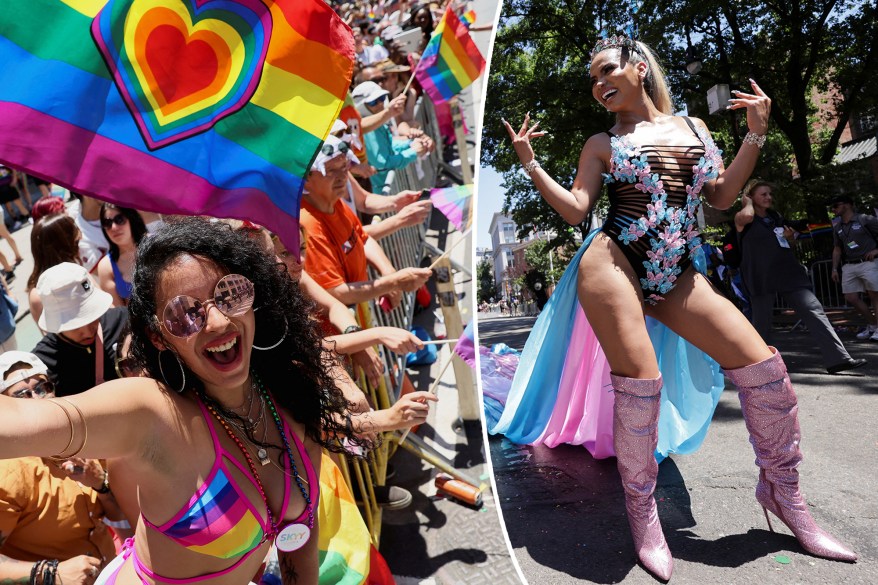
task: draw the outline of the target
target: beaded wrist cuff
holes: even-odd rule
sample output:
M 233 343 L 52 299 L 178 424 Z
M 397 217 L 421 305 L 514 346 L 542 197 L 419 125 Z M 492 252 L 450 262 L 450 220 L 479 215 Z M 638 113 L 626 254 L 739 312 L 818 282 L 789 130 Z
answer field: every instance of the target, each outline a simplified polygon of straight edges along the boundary
M 744 137 L 743 142 L 748 144 L 752 144 L 756 146 L 760 149 L 762 149 L 766 140 L 766 135 L 759 135 L 752 132 L 748 132 L 746 136 Z
M 541 166 L 535 158 L 530 161 L 522 165 L 526 173 L 530 174 L 536 169 L 541 168 Z

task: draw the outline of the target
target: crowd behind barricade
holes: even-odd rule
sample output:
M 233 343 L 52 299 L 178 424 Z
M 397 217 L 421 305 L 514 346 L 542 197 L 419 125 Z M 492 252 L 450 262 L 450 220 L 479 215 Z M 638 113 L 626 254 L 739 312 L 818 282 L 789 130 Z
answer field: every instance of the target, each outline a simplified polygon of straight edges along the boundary
M 12 248 L 12 262 L 0 251 L 4 295 L 0 381 L 3 395 L 51 402 L 54 407 L 21 407 L 47 421 L 29 421 L 39 430 L 57 423 L 67 445 L 53 457 L 27 457 L 4 461 L 0 491 L 0 579 L 41 584 L 111 582 L 125 578 L 127 566 L 152 578 L 233 575 L 259 581 L 265 541 L 235 534 L 235 551 L 220 551 L 209 525 L 196 535 L 145 520 L 170 518 L 173 510 L 156 502 L 180 502 L 137 476 L 159 459 L 171 473 L 180 456 L 165 451 L 168 439 L 151 437 L 147 463 L 141 449 L 156 402 L 109 400 L 105 388 L 163 395 L 164 407 L 154 424 L 167 424 L 168 410 L 188 421 L 205 420 L 191 435 L 179 425 L 171 433 L 195 462 L 216 458 L 209 478 L 190 470 L 175 485 L 190 492 L 219 489 L 217 478 L 249 485 L 238 493 L 257 509 L 269 508 L 267 524 L 258 517 L 250 528 L 266 535 L 289 529 L 288 518 L 273 519 L 269 498 L 304 511 L 291 525 L 314 527 L 318 501 L 315 477 L 321 447 L 359 455 L 382 442 L 381 435 L 425 422 L 435 395 L 417 391 L 403 394 L 392 365 L 425 344 L 409 330 L 416 291 L 423 290 L 433 271 L 420 267 L 425 228 L 432 209 L 426 191 L 439 185 L 438 151 L 454 140 L 447 104 L 434 109 L 411 76 L 419 56 L 446 6 L 437 3 L 332 3 L 354 30 L 358 61 L 348 100 L 307 176 L 302 201 L 299 250 L 288 250 L 277 235 L 247 221 L 168 217 L 118 206 L 76 193 L 59 198 L 49 182 L 0 165 L 1 238 Z M 276 411 L 292 407 L 269 388 L 279 377 L 264 358 L 295 345 L 296 368 L 302 368 L 305 385 L 333 387 L 313 396 L 307 420 L 283 421 Z M 391 509 L 406 507 L 413 498 L 402 488 L 385 484 L 386 467 L 355 495 Z M 9 287 L 23 258 L 10 232 L 29 225 L 33 263 L 22 298 L 15 298 Z M 43 338 L 33 348 L 19 348 L 14 335 L 19 304 L 25 303 Z M 302 324 L 283 311 L 291 304 L 309 309 Z M 274 293 L 295 290 L 294 301 L 264 298 L 266 286 Z M 275 339 L 251 330 L 271 318 Z M 155 530 L 171 538 L 154 550 L 148 541 Z M 283 481 L 271 482 L 276 469 L 287 478 L 284 498 L 278 498 Z M 235 366 L 248 358 L 252 364 L 241 380 Z M 313 568 L 306 562 L 295 570 L 309 580 Z M 343 459 L 323 459 L 321 473 Z M 272 452 L 285 464 L 265 467 Z M 214 334 L 218 330 L 242 331 L 241 337 Z M 210 562 L 186 548 L 202 547 Z M 247 518 L 228 518 L 237 531 Z M 320 343 L 309 347 L 312 326 Z M 38 439 L 27 449 L 46 450 Z M 122 382 L 85 392 L 114 379 Z

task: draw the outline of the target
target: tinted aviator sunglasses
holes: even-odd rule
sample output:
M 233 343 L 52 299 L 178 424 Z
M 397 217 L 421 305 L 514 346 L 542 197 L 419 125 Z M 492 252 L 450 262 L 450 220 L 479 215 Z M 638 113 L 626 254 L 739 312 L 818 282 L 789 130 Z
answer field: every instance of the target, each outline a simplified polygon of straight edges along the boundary
M 209 306 L 212 302 L 226 317 L 235 317 L 243 315 L 252 307 L 255 296 L 254 285 L 250 280 L 240 274 L 229 274 L 220 279 L 214 289 L 213 297 L 204 301 L 199 300 L 187 295 L 180 295 L 167 302 L 162 313 L 161 322 L 169 333 L 175 337 L 186 338 L 193 336 L 202 330 L 206 324 Z
M 32 387 L 28 386 L 20 389 L 12 393 L 11 396 L 15 398 L 27 398 L 42 397 L 55 391 L 54 383 L 48 380 L 38 382 Z
M 127 217 L 121 214 L 119 214 L 111 218 L 101 218 L 101 224 L 104 228 L 108 230 L 114 226 L 112 225 L 121 226 L 127 224 Z
M 373 100 L 366 102 L 366 106 L 374 107 L 384 102 L 385 97 L 382 94 L 382 96 Z

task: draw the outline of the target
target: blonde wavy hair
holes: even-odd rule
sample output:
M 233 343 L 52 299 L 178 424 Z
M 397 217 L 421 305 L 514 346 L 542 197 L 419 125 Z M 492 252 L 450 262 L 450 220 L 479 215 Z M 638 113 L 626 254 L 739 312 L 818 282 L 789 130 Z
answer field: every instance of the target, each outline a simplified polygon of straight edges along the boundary
M 664 71 L 650 48 L 640 41 L 635 41 L 636 49 L 633 50 L 626 46 L 618 47 L 609 47 L 604 50 L 614 50 L 619 51 L 621 57 L 627 59 L 631 64 L 635 65 L 642 62 L 647 64 L 647 72 L 644 81 L 644 89 L 658 111 L 668 115 L 673 115 L 673 106 Z

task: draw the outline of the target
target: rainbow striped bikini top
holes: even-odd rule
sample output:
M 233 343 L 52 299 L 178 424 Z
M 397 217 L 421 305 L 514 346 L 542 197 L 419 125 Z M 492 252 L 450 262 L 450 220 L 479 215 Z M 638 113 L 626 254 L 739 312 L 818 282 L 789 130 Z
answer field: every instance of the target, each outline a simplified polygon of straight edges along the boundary
M 169 583 L 186 582 L 216 577 L 234 570 L 259 548 L 262 543 L 274 537 L 271 527 L 235 482 L 229 471 L 229 461 L 255 485 L 255 481 L 249 469 L 235 459 L 221 445 L 210 414 L 199 398 L 198 404 L 210 430 L 216 456 L 214 464 L 207 478 L 185 506 L 168 521 L 160 526 L 153 524 L 141 514 L 144 523 L 189 550 L 217 558 L 228 559 L 241 556 L 233 565 L 222 571 L 195 578 L 180 580 L 157 576 L 139 562 L 139 569 L 154 579 Z M 316 511 L 319 497 L 318 480 L 303 443 L 284 421 L 284 431 L 295 443 L 307 475 L 307 481 L 311 491 L 312 507 Z M 284 457 L 284 497 L 281 509 L 281 515 L 286 511 L 290 499 L 291 483 L 288 457 Z M 291 524 L 308 522 L 308 512 L 307 507 L 297 519 L 278 526 L 278 531 Z

